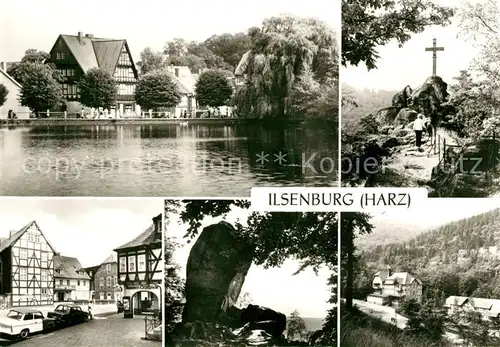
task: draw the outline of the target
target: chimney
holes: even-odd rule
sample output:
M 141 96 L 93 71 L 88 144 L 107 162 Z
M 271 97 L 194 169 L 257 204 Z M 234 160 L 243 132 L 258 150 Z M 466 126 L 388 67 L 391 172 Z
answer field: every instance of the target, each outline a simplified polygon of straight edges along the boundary
M 179 68 L 175 68 L 175 76 L 178 77 L 179 77 Z
M 7 62 L 0 62 L 0 69 L 4 70 L 2 71 L 7 71 Z
M 9 233 L 9 238 L 11 238 L 13 234 L 14 234 L 18 231 L 14 230 L 11 230 Z
M 392 268 L 389 266 L 387 266 L 388 277 L 389 276 L 393 275 L 392 274 Z
M 83 32 L 78 32 L 78 39 L 80 43 L 82 42 L 83 34 Z
M 84 35 L 88 38 L 92 38 L 91 39 L 95 36 L 92 34 L 88 34 Z

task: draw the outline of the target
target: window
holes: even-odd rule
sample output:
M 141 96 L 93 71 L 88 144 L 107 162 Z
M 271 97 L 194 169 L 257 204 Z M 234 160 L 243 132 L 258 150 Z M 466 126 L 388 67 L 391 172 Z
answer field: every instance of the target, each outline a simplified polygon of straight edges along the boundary
M 121 95 L 134 95 L 136 86 L 131 84 L 123 84 L 123 83 L 118 85 L 118 94 Z
M 105 293 L 101 292 L 100 295 L 100 300 L 104 300 L 105 298 Z
M 138 271 L 142 271 L 142 272 L 146 271 L 146 259 L 145 254 L 140 254 L 142 255 L 138 255 Z
M 126 257 L 121 257 L 119 261 L 120 265 L 120 272 L 123 273 L 127 272 L 127 270 Z
M 77 280 L 77 285 L 80 286 L 80 280 Z
M 85 279 L 83 282 L 83 286 L 86 286 L 87 284 Z
M 70 284 L 70 280 L 68 278 L 67 283 L 68 287 Z
M 34 237 L 34 241 L 35 243 L 39 243 L 41 242 L 41 238 L 39 233 L 35 233 Z
M 114 76 L 115 80 L 122 81 L 127 81 L 131 82 L 135 81 L 135 75 L 133 70 L 130 66 L 129 68 L 117 67 L 115 71 Z
M 107 299 L 110 300 L 112 299 L 112 294 L 111 293 L 107 293 Z
M 111 272 L 111 264 L 106 264 L 106 270 L 107 272 Z
M 33 320 L 34 316 L 32 313 L 26 313 L 23 320 Z
M 42 288 L 41 291 L 42 294 L 49 294 L 48 289 L 46 288 Z
M 43 269 L 41 271 L 41 277 L 42 281 L 47 281 L 48 279 L 48 275 L 47 270 Z
M 60 285 L 63 285 L 63 280 L 60 280 Z
M 109 288 L 111 287 L 111 277 L 107 277 L 106 282 L 106 287 Z
M 131 64 L 128 53 L 126 49 L 125 49 L 121 52 L 118 63 L 120 65 L 131 65 Z
M 27 259 L 28 257 L 27 253 L 27 249 L 20 249 L 20 259 Z
M 20 280 L 27 280 L 27 268 L 19 268 L 20 274 Z
M 46 262 L 48 259 L 48 253 L 44 252 L 41 252 L 41 260 L 42 262 Z
M 99 280 L 100 284 L 100 289 L 103 289 L 104 287 L 104 278 L 100 278 L 100 282 Z
M 129 256 L 128 259 L 128 272 L 134 272 L 136 271 L 135 256 Z
M 42 313 L 34 313 L 34 319 L 44 319 L 44 317 Z

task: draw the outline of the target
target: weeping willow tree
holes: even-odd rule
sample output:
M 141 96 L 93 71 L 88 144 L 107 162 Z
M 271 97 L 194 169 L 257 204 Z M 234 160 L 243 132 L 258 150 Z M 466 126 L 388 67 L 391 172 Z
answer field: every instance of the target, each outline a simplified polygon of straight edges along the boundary
M 243 85 L 236 91 L 234 100 L 240 116 L 256 118 L 279 118 L 299 116 L 321 116 L 336 117 L 338 108 L 338 53 L 337 42 L 334 31 L 325 23 L 317 19 L 286 16 L 267 18 L 263 23 L 262 28 L 251 28 L 248 33 L 251 39 L 251 49 L 242 59 L 238 68 L 245 75 Z

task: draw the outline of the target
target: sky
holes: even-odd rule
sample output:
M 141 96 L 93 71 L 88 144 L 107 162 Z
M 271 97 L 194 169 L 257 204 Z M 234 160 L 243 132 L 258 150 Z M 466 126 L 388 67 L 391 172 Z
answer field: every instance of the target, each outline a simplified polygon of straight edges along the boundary
M 252 299 L 252 303 L 270 308 L 288 315 L 297 309 L 302 317 L 317 318 L 325 318 L 328 310 L 331 306 L 326 303 L 330 296 L 330 290 L 326 283 L 330 273 L 326 270 L 320 272 L 317 277 L 310 269 L 294 276 L 292 275 L 298 268 L 298 262 L 290 260 L 278 268 L 265 269 L 252 263 L 240 295 L 247 292 Z M 172 215 L 171 221 L 166 230 L 169 236 L 182 243 L 183 247 L 176 251 L 175 260 L 181 267 L 181 276 L 185 277 L 185 266 L 193 243 L 187 244 L 183 238 L 188 226 L 179 223 L 178 216 Z M 249 212 L 236 208 L 224 218 L 204 218 L 201 228 L 223 220 L 233 224 L 237 221 L 244 225 Z
M 48 241 L 60 255 L 76 257 L 84 267 L 98 265 L 113 253 L 113 249 L 135 238 L 149 227 L 152 223 L 152 218 L 163 212 L 163 201 L 159 199 L 128 199 L 68 198 L 61 199 L 55 198 L 10 198 L 2 197 L 0 201 L 0 237 L 8 237 L 11 230 L 19 230 L 31 221 L 35 220 Z
M 338 33 L 340 26 L 340 0 L 312 0 L 308 1 L 268 0 L 239 1 L 231 0 L 184 0 L 180 1 L 146 0 L 141 1 L 125 0 L 88 0 L 84 1 L 66 0 L 3 0 L 0 13 L 0 61 L 19 61 L 27 49 L 33 48 L 49 52 L 59 34 L 69 34 L 76 35 L 81 32 L 99 37 L 126 39 L 136 61 L 144 48 L 149 47 L 158 51 L 163 49 L 165 42 L 177 38 L 183 38 L 189 41 L 202 41 L 215 34 L 243 32 L 253 26 L 260 26 L 263 19 L 282 14 L 292 14 L 304 17 L 316 17 L 325 21 Z
M 491 198 L 487 199 L 481 198 L 442 198 L 438 199 L 432 198 L 425 201 L 427 202 L 417 209 L 410 209 L 406 211 L 396 210 L 373 214 L 372 223 L 378 227 L 383 227 L 384 223 L 389 223 L 393 224 L 398 223 L 409 225 L 420 225 L 425 228 L 443 225 L 454 221 L 463 219 L 487 212 L 500 207 L 500 198 Z
M 421 33 L 413 35 L 411 39 L 400 48 L 395 40 L 384 46 L 377 48 L 380 58 L 377 63 L 377 69 L 368 71 L 365 65 L 361 63 L 358 67 L 350 66 L 341 69 L 341 82 L 359 89 L 369 88 L 367 89 L 398 91 L 409 85 L 414 89 L 422 84 L 426 78 L 432 75 L 432 52 L 425 51 L 425 47 L 432 47 L 433 38 L 437 38 L 437 47 L 444 47 L 444 51 L 437 52 L 437 75 L 441 76 L 449 85 L 454 83 L 453 78 L 459 75 L 460 70 L 468 69 L 471 61 L 479 52 L 472 42 L 465 40 L 462 35 L 458 35 L 458 20 L 454 20 L 451 26 L 443 27 L 429 27 Z M 435 0 L 438 4 L 448 6 L 460 6 L 461 0 Z

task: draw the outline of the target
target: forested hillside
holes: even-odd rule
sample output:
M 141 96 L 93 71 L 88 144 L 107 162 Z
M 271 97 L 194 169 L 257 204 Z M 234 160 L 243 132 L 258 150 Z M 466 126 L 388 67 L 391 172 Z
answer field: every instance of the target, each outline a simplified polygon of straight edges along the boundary
M 361 117 L 371 114 L 376 114 L 379 109 L 386 107 L 391 106 L 392 98 L 397 91 L 372 90 L 368 89 L 357 89 L 347 85 L 342 85 L 342 93 L 355 101 L 358 106 L 356 107 L 349 105 L 342 108 L 342 124 L 344 128 L 350 132 L 355 131 Z
M 434 293 L 441 298 L 451 295 L 458 295 L 500 298 L 500 280 L 497 276 L 500 272 L 500 209 L 496 209 L 489 212 L 469 218 L 444 225 L 434 230 L 420 234 L 408 242 L 380 245 L 362 254 L 362 261 L 367 271 L 366 276 L 371 276 L 374 271 L 388 265 L 397 271 L 409 271 L 419 276 L 423 280 L 428 296 Z

